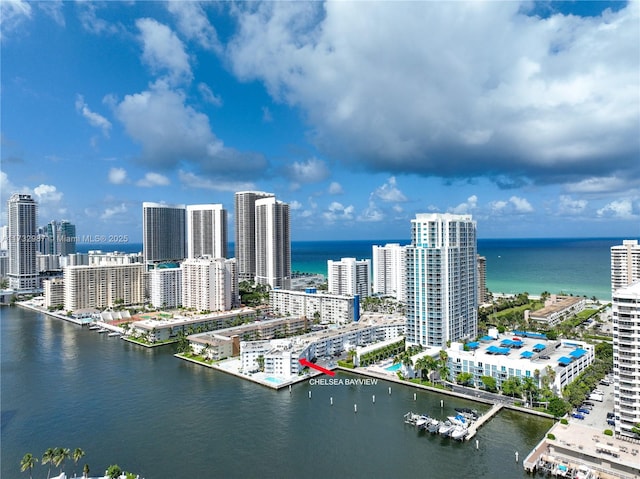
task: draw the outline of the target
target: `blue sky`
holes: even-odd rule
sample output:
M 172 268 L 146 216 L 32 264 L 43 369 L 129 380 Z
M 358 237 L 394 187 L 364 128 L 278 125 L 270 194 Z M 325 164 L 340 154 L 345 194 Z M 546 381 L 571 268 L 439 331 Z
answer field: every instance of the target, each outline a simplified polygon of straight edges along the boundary
M 233 192 L 250 189 L 272 192 L 291 205 L 292 240 L 410 238 L 410 219 L 423 212 L 472 213 L 481 238 L 520 237 L 640 236 L 640 3 L 590 2 L 222 2 L 28 2 L 1 1 L 1 177 L 2 223 L 6 223 L 6 200 L 13 191 L 31 192 L 40 203 L 40 224 L 63 218 L 76 223 L 78 235 L 126 234 L 135 242 L 141 241 L 141 202 L 221 203 L 228 209 L 233 232 Z

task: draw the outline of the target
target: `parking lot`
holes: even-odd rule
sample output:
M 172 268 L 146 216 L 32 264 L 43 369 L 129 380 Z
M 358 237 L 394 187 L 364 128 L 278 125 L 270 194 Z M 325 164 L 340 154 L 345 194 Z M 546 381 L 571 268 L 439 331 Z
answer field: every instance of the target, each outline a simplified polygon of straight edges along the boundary
M 583 414 L 584 419 L 580 419 L 569 417 L 569 421 L 597 429 L 601 431 L 608 429 L 614 430 L 614 426 L 607 423 L 607 413 L 614 411 L 614 403 L 613 384 L 607 385 L 599 384 L 596 388 L 604 392 L 604 398 L 603 402 L 587 399 L 586 401 L 593 404 L 592 408 L 588 414 Z

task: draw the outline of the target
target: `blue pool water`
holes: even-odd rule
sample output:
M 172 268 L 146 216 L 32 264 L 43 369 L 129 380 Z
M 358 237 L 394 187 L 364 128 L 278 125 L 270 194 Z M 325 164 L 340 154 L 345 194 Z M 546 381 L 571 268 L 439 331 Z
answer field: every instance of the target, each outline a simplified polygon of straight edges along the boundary
M 395 364 L 384 369 L 388 371 L 394 372 L 400 369 L 402 365 L 400 364 L 402 363 L 397 363 L 399 364 Z
M 271 377 L 265 377 L 264 379 L 267 381 L 277 384 L 279 384 L 283 382 L 282 380 L 277 378 Z

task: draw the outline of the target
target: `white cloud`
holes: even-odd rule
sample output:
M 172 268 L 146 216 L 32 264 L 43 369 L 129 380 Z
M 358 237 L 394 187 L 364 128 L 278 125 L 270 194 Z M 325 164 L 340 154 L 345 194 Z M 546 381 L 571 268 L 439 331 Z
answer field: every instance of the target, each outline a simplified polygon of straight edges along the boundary
M 628 187 L 628 179 L 625 179 L 614 176 L 610 176 L 606 177 L 594 177 L 586 178 L 578 182 L 572 183 L 565 185 L 566 191 L 573 193 L 593 194 L 608 193 L 613 193 L 621 191 Z
M 136 24 L 140 32 L 140 38 L 143 44 L 143 59 L 145 63 L 151 67 L 153 73 L 157 73 L 168 71 L 170 81 L 174 84 L 184 82 L 189 82 L 192 78 L 192 74 L 188 56 L 183 43 L 171 29 L 153 19 L 147 18 L 137 19 Z
M 219 177 L 254 177 L 262 173 L 267 167 L 266 159 L 261 155 L 249 152 L 242 152 L 224 146 L 211 130 L 208 117 L 187 104 L 184 92 L 171 89 L 166 81 L 158 80 L 143 92 L 127 95 L 120 102 L 112 96 L 104 100 L 114 108 L 116 118 L 123 124 L 128 135 L 142 146 L 141 162 L 155 169 L 165 169 L 176 168 L 184 162 L 194 164 L 208 176 Z
M 65 20 L 63 10 L 64 5 L 62 0 L 47 0 L 49 1 L 41 2 L 37 3 L 38 7 L 42 10 L 58 24 L 59 26 L 64 27 L 65 25 Z
M 165 176 L 161 174 L 153 172 L 147 172 L 144 177 L 136 182 L 136 186 L 145 187 L 166 186 L 170 184 L 169 179 Z
M 195 188 L 208 189 L 223 192 L 230 192 L 254 190 L 255 188 L 255 184 L 250 182 L 239 182 L 227 181 L 220 179 L 216 180 L 200 177 L 191 172 L 187 172 L 180 170 L 178 174 L 181 183 L 190 188 Z
M 502 200 L 493 201 L 489 203 L 489 207 L 492 213 L 497 214 L 517 214 L 532 213 L 534 209 L 527 199 L 515 196 L 511 196 L 508 201 Z
M 513 182 L 523 177 L 542 182 L 580 181 L 579 177 L 608 176 L 614 169 L 638 175 L 640 100 L 637 75 L 640 53 L 637 35 L 640 9 L 635 1 L 614 12 L 607 10 L 600 16 L 588 17 L 558 14 L 545 18 L 526 16 L 518 2 L 375 2 L 365 5 L 359 2 L 267 2 L 233 6 L 239 27 L 226 52 L 236 75 L 243 80 L 260 79 L 275 99 L 301 109 L 316 143 L 325 152 L 376 171 L 403 172 L 450 177 L 504 174 Z
M 127 180 L 127 171 L 123 168 L 118 168 L 114 167 L 109 170 L 108 177 L 109 182 L 113 184 L 124 184 Z
M 28 2 L 20 0 L 4 0 L 0 2 L 0 39 L 3 40 L 6 38 L 6 34 L 18 28 L 23 21 L 31 18 L 32 14 L 31 6 Z
M 455 214 L 470 214 L 473 210 L 477 209 L 477 203 L 478 199 L 476 195 L 471 195 L 467 200 L 467 201 L 449 209 L 448 211 Z
M 97 17 L 97 11 L 101 4 L 93 1 L 78 1 L 75 6 L 78 10 L 78 16 L 81 24 L 84 29 L 89 32 L 96 35 L 107 34 L 116 34 L 121 29 L 118 25 L 110 23 L 103 19 Z
M 105 137 L 109 137 L 109 132 L 111 128 L 111 124 L 106 118 L 101 115 L 90 110 L 84 99 L 82 95 L 77 95 L 75 103 L 76 110 L 93 126 L 101 129 Z
M 631 219 L 638 216 L 634 214 L 632 201 L 628 199 L 623 199 L 610 202 L 604 207 L 597 210 L 597 216 L 602 217 L 614 217 L 624 219 Z
M 297 183 L 315 183 L 323 181 L 329 177 L 330 173 L 324 161 L 322 161 L 315 158 L 311 158 L 304 162 L 295 162 L 287 167 L 287 176 L 293 181 Z
M 189 40 L 195 40 L 201 47 L 220 53 L 222 49 L 215 28 L 211 25 L 201 4 L 196 2 L 175 1 L 171 1 L 166 4 L 168 9 L 177 19 L 178 28 L 181 34 Z
M 329 194 L 334 195 L 339 195 L 344 193 L 343 189 L 340 183 L 333 181 L 329 186 L 329 191 L 328 189 Z
M 117 216 L 124 215 L 122 214 L 127 213 L 128 209 L 124 203 L 120 203 L 122 204 L 111 207 L 106 208 L 100 217 L 103 220 L 110 220 Z
M 570 196 L 566 195 L 562 195 L 559 197 L 558 208 L 558 213 L 562 215 L 579 215 L 584 212 L 589 202 L 585 200 L 578 200 L 574 199 Z
M 514 206 L 515 211 L 519 213 L 529 213 L 535 211 L 531 205 L 527 199 L 518 197 L 513 195 L 508 201 Z
M 385 184 L 380 187 L 376 189 L 373 195 L 384 201 L 389 202 L 403 202 L 408 201 L 406 197 L 397 187 L 397 183 L 396 178 L 392 176 L 388 180 Z
M 292 211 L 300 210 L 303 206 L 299 201 L 295 200 L 289 202 L 289 206 Z
M 353 220 L 354 207 L 351 205 L 345 207 L 345 206 L 338 202 L 332 202 L 328 207 L 327 211 L 323 212 L 322 215 L 325 220 L 330 223 L 340 220 Z
M 63 196 L 63 193 L 58 191 L 56 187 L 51 185 L 42 184 L 34 188 L 34 193 L 38 202 L 43 203 L 55 203 L 60 202 Z
M 223 105 L 222 99 L 219 95 L 215 95 L 208 85 L 204 83 L 199 83 L 197 88 L 200 94 L 204 101 L 218 107 Z
M 358 221 L 365 222 L 378 222 L 382 221 L 385 217 L 384 213 L 378 208 L 374 201 L 370 200 L 367 208 L 363 210 L 361 214 L 358 217 Z

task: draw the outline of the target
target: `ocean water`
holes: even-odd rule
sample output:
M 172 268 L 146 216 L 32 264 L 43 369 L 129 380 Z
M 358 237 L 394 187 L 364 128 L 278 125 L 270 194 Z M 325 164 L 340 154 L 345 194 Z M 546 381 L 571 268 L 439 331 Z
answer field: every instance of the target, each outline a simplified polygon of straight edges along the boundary
M 607 300 L 611 298 L 610 285 L 610 246 L 622 244 L 623 238 L 553 238 L 549 239 L 478 239 L 478 252 L 487 259 L 487 288 L 494 293 L 528 293 L 536 296 L 546 291 L 552 293 L 564 293 Z M 344 257 L 354 257 L 358 259 L 371 259 L 373 245 L 383 245 L 390 243 L 409 244 L 407 238 L 393 240 L 317 241 L 292 242 L 292 270 L 307 273 L 327 274 L 327 260 L 338 260 Z M 135 252 L 143 250 L 141 244 L 119 244 L 118 249 L 122 251 Z M 99 249 L 110 251 L 110 245 L 79 245 L 78 250 Z M 233 244 L 230 244 L 230 255 L 233 256 Z

